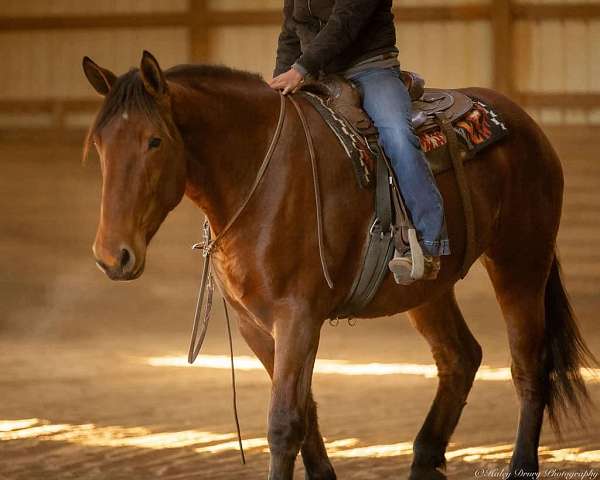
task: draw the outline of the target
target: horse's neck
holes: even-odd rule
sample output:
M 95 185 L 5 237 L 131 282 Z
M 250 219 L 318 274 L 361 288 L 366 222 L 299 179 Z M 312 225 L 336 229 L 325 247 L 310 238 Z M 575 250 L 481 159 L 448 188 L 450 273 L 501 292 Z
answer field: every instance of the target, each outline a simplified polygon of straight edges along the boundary
M 185 89 L 178 89 L 174 100 L 174 113 L 188 153 L 186 195 L 200 207 L 207 216 L 213 228 L 218 231 L 227 223 L 247 195 L 261 164 L 277 122 L 278 102 L 277 96 L 263 91 L 253 96 L 252 90 L 244 91 L 238 87 L 228 92 L 225 85 L 222 94 L 218 95 Z

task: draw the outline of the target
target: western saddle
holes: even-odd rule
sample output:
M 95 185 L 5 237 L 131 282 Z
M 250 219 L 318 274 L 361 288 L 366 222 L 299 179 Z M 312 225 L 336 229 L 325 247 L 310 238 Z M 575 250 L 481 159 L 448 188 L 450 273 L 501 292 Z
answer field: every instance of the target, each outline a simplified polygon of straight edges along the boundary
M 461 118 L 473 108 L 473 101 L 467 96 L 457 91 L 425 88 L 425 82 L 423 78 L 414 72 L 401 71 L 401 78 L 409 93 L 412 103 L 412 124 L 417 134 L 440 126 L 436 119 L 442 112 L 448 121 L 453 123 Z M 362 108 L 359 90 L 354 84 L 338 76 L 330 75 L 318 81 L 305 84 L 302 90 L 313 93 L 324 98 L 326 105 L 339 114 L 361 135 L 366 136 L 376 132 L 375 131 L 372 121 Z
M 307 82 L 302 88 L 302 94 L 322 116 L 330 128 L 335 134 L 351 159 L 361 186 L 367 187 L 375 183 L 375 211 L 368 235 L 361 268 L 346 299 L 332 317 L 343 318 L 354 316 L 370 303 L 388 272 L 387 265 L 396 249 L 402 253 L 410 251 L 413 261 L 413 278 L 419 278 L 423 268 L 423 254 L 389 162 L 379 144 L 377 130 L 367 113 L 362 109 L 360 93 L 355 85 L 339 76 L 328 76 L 315 82 Z M 454 168 L 465 215 L 467 244 L 460 276 L 465 276 L 474 258 L 474 220 L 469 188 L 465 176 L 463 162 L 468 156 L 466 151 L 460 147 L 453 124 L 463 118 L 473 107 L 473 99 L 457 91 L 424 88 L 425 81 L 417 74 L 403 71 L 400 76 L 407 88 L 412 101 L 412 123 L 417 135 L 438 128 L 445 135 L 447 142 L 447 168 L 438 168 L 437 172 Z M 371 170 L 377 179 L 372 182 Z

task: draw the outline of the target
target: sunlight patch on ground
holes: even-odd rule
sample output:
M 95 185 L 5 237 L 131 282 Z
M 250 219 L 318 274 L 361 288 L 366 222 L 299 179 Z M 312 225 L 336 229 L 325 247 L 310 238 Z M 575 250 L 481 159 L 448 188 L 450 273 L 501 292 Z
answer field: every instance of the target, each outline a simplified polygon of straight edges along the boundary
M 231 451 L 237 451 L 239 448 L 239 444 L 237 440 L 228 442 L 197 448 L 194 450 L 198 453 L 209 453 L 213 454 L 226 452 Z M 243 440 L 243 444 L 244 450 L 250 450 L 258 448 L 263 448 L 268 447 L 268 442 L 266 438 L 250 438 L 252 439 Z
M 91 424 L 74 425 L 68 424 L 51 424 L 44 420 L 34 419 L 0 421 L 0 441 L 9 441 L 35 439 L 39 441 L 62 441 L 87 446 L 116 448 L 131 447 L 146 449 L 167 449 L 193 447 L 195 452 L 202 454 L 217 454 L 237 451 L 239 447 L 235 433 L 215 433 L 192 430 L 156 433 L 144 427 L 98 426 Z M 331 458 L 376 458 L 406 456 L 412 455 L 412 442 L 376 445 L 362 445 L 356 437 L 329 441 L 325 445 Z M 508 461 L 512 454 L 512 444 L 480 446 L 449 450 L 446 455 L 447 460 L 459 460 L 470 463 L 484 461 Z M 561 462 L 583 463 L 600 462 L 600 450 L 585 451 L 581 448 L 575 447 L 553 450 L 547 447 L 540 447 L 540 457 L 542 461 L 554 463 Z M 258 450 L 268 453 L 268 443 L 266 438 L 251 438 L 243 441 L 245 450 Z
M 332 374 L 352 376 L 412 375 L 427 378 L 437 378 L 437 369 L 435 365 L 402 363 L 371 363 L 361 364 L 340 360 L 328 360 L 318 359 L 315 364 L 314 372 L 318 374 Z M 199 355 L 193 367 L 230 370 L 230 357 L 223 355 Z M 506 381 L 511 380 L 510 368 L 494 368 L 487 366 L 481 366 L 477 372 L 476 379 L 487 381 Z M 146 364 L 159 367 L 190 367 L 185 356 L 163 356 L 161 357 L 150 357 L 145 360 Z M 246 371 L 264 370 L 263 366 L 256 358 L 249 356 L 236 356 L 235 361 L 235 370 Z M 600 382 L 600 369 L 581 369 L 582 375 L 589 382 Z
M 4 432 L 0 432 L 0 441 L 13 440 L 19 440 L 44 437 L 68 430 L 72 426 L 67 424 L 56 424 L 52 425 L 43 425 L 11 430 Z
M 446 457 L 447 460 L 451 460 L 457 458 L 461 458 L 465 461 L 469 462 L 473 462 L 485 459 L 491 460 L 492 459 L 511 459 L 513 445 L 509 444 L 502 445 L 498 445 L 486 447 L 472 447 L 464 448 L 447 452 Z
M 412 455 L 412 442 L 403 442 L 403 443 L 384 445 L 379 445 L 358 447 L 347 450 L 340 450 L 328 452 L 330 457 L 337 458 L 374 458 L 393 457 L 405 455 Z
M 545 461 L 552 462 L 574 462 L 583 463 L 600 462 L 600 450 L 590 451 L 585 451 L 580 448 L 566 448 L 558 450 L 544 452 L 542 455 L 550 454 L 550 458 L 544 458 Z
M 108 447 L 133 447 L 153 449 L 180 448 L 194 445 L 214 443 L 232 439 L 237 436 L 231 433 L 221 434 L 191 430 L 175 432 L 154 433 L 144 427 L 126 427 L 114 426 L 102 427 L 91 424 L 74 425 L 66 424 L 57 424 L 35 425 L 43 422 L 38 419 L 29 419 L 32 421 L 11 421 L 1 422 L 7 430 L 0 432 L 0 441 L 17 440 L 36 438 L 52 441 L 62 441 L 89 446 Z
M 7 432 L 12 430 L 16 430 L 29 427 L 35 425 L 41 421 L 36 418 L 30 418 L 32 419 L 12 420 L 4 421 L 0 421 L 0 432 Z

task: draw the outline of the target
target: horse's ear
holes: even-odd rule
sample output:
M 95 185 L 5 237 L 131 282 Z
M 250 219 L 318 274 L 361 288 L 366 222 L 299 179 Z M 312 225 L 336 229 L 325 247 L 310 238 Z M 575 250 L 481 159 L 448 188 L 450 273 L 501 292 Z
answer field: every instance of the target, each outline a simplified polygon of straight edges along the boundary
M 152 96 L 161 96 L 167 93 L 167 83 L 163 73 L 155 57 L 148 51 L 144 50 L 141 62 L 140 70 L 142 79 L 146 89 Z
M 84 73 L 90 83 L 97 92 L 103 96 L 107 95 L 116 79 L 115 74 L 108 70 L 101 67 L 88 57 L 86 55 L 83 59 L 82 64 Z

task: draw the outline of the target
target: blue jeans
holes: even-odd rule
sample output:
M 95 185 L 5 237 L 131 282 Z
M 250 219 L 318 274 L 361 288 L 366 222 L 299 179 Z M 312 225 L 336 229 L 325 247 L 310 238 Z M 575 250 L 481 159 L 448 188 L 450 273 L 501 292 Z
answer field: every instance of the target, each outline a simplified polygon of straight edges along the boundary
M 414 225 L 417 231 L 424 254 L 435 256 L 451 254 L 445 226 L 443 201 L 427 161 L 420 147 L 420 142 L 413 129 L 411 118 L 411 100 L 407 90 L 399 75 L 400 69 L 396 68 L 376 68 L 363 71 L 349 77 L 360 89 L 363 96 L 363 107 L 372 119 L 379 132 L 381 144 L 393 167 L 398 184 Z

